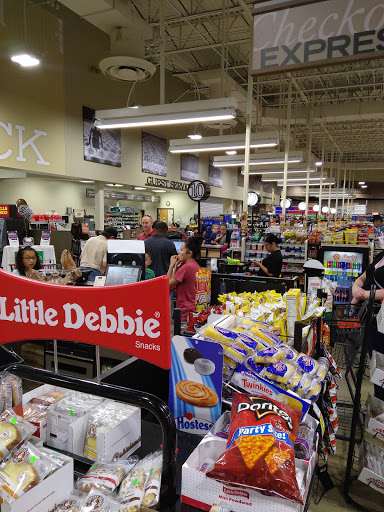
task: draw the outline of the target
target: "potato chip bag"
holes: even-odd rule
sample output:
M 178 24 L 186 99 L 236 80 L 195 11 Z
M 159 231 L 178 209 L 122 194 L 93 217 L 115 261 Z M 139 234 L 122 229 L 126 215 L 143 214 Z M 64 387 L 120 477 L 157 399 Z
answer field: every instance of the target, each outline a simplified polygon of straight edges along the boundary
M 208 477 L 218 480 L 256 489 L 258 491 L 271 493 L 303 504 L 296 478 L 294 455 L 294 445 L 301 414 L 298 410 L 270 398 L 255 394 L 233 393 L 231 420 L 230 428 L 226 450 L 216 462 L 213 469 L 207 473 Z

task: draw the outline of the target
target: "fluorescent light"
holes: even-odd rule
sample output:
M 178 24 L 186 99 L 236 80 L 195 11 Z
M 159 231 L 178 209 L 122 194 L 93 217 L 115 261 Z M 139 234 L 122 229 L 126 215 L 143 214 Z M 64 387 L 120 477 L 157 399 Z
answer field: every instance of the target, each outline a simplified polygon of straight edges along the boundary
M 165 193 L 166 191 L 167 190 L 162 190 L 158 189 L 158 190 L 153 189 L 152 191 L 156 193 Z
M 94 183 L 94 180 L 79 180 L 80 183 Z
M 134 109 L 138 109 L 139 107 L 139 105 L 133 105 L 127 108 Z
M 315 163 L 316 167 L 317 165 L 318 167 L 323 165 L 323 162 L 321 161 L 316 161 Z
M 365 181 L 361 181 L 357 183 L 360 185 L 365 185 Z
M 11 57 L 11 61 L 18 63 L 20 66 L 25 67 L 32 67 L 36 66 L 40 64 L 40 60 L 33 56 L 28 54 L 19 54 Z
M 233 155 L 237 154 L 237 151 L 235 150 L 230 150 L 226 151 L 226 154 L 229 155 Z
M 146 187 L 134 187 L 134 190 L 146 190 Z
M 202 135 L 200 134 L 191 134 L 187 136 L 189 137 L 187 138 L 190 138 L 192 140 L 197 140 L 202 139 Z
M 249 166 L 261 165 L 284 164 L 285 160 L 285 152 L 277 152 L 275 153 L 263 153 L 255 155 L 250 155 Z M 245 165 L 244 156 L 236 158 L 231 157 L 227 156 L 214 156 L 213 166 L 218 167 L 236 167 Z M 300 151 L 298 152 L 290 152 L 288 156 L 288 163 L 297 163 L 302 161 L 302 152 Z
M 107 183 L 106 186 L 115 187 L 124 187 L 122 186 L 124 185 L 120 184 Z
M 261 180 L 263 182 L 281 181 L 281 178 L 274 179 L 272 178 L 266 178 L 262 177 Z M 293 181 L 291 182 L 296 181 L 303 182 L 304 180 L 304 178 L 300 177 L 298 178 L 288 178 L 287 180 L 288 182 Z M 313 177 L 309 178 L 308 177 L 308 181 L 322 181 L 322 178 L 320 177 Z
M 307 183 L 303 181 L 304 182 L 295 182 L 293 183 L 288 181 L 287 186 L 291 186 L 289 187 L 296 186 L 306 186 Z M 323 182 L 323 186 L 328 185 L 333 185 L 336 183 L 334 182 Z M 282 181 L 278 181 L 276 186 L 283 187 L 283 183 Z M 316 183 L 311 183 L 308 185 L 313 186 L 319 186 L 319 182 L 314 182 Z
M 172 153 L 183 153 L 209 151 L 220 151 L 245 149 L 245 134 L 233 134 L 229 135 L 223 135 L 208 137 L 204 137 L 197 143 L 187 139 L 176 139 L 170 140 L 169 147 L 169 151 Z M 260 133 L 251 134 L 250 148 L 259 148 L 276 147 L 279 142 L 279 136 L 278 132 L 258 132 Z
M 134 111 L 128 108 L 101 110 L 95 111 L 95 126 L 101 129 L 138 127 L 167 125 L 204 122 L 213 120 L 217 121 L 236 118 L 237 99 L 233 98 L 220 98 L 211 100 L 195 101 L 140 107 L 139 112 Z
M 367 185 L 362 185 L 361 188 L 367 188 Z
M 249 173 L 251 175 L 261 175 L 267 177 L 271 177 L 269 176 L 276 175 L 278 178 L 278 175 L 284 176 L 284 171 L 280 171 L 258 170 L 250 170 Z M 307 170 L 292 169 L 288 169 L 288 180 L 290 175 L 295 174 L 306 174 Z M 313 173 L 317 171 L 314 169 L 310 169 L 308 172 Z M 244 174 L 244 171 L 242 171 L 242 174 Z

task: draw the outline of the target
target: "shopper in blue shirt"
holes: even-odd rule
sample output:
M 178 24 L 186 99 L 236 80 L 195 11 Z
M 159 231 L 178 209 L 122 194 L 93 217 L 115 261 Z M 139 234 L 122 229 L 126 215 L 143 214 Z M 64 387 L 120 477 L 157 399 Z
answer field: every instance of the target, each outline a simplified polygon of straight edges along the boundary
M 383 217 L 379 215 L 375 215 L 372 219 L 374 228 L 374 232 L 375 236 L 383 235 L 384 234 Z
M 211 232 L 206 233 L 205 239 L 206 243 L 210 244 L 214 241 L 215 241 L 218 236 L 219 228 L 220 227 L 216 224 L 213 224 L 211 228 Z

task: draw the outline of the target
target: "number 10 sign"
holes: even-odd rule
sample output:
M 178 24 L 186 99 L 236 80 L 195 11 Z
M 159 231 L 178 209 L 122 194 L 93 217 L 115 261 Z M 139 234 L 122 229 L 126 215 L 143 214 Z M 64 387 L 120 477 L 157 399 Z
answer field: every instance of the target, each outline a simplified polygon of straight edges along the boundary
M 187 192 L 190 199 L 197 202 L 202 201 L 204 201 L 208 199 L 210 195 L 210 185 L 205 182 L 198 180 L 194 180 L 189 184 Z

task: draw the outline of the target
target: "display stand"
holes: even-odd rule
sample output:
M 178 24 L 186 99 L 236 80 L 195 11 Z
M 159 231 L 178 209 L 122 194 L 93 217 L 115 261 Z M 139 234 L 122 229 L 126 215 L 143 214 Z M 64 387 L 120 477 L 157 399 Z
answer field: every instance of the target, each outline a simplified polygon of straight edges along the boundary
M 164 491 L 162 497 L 170 506 L 174 505 L 177 499 L 176 488 L 176 429 L 173 416 L 167 405 L 154 395 L 135 390 L 102 383 L 102 384 L 55 373 L 41 369 L 27 366 L 20 364 L 12 364 L 5 369 L 8 371 L 22 378 L 68 389 L 75 389 L 83 393 L 92 394 L 105 398 L 131 404 L 141 408 L 145 408 L 155 416 L 159 423 L 162 429 L 163 441 L 162 440 L 163 457 L 162 484 Z M 79 461 L 85 463 L 84 458 Z M 89 466 L 93 463 L 89 461 Z
M 356 377 L 352 416 L 347 463 L 343 490 L 345 498 L 348 504 L 351 504 L 360 509 L 369 512 L 373 512 L 373 510 L 361 504 L 350 496 L 351 482 L 357 478 L 352 475 L 352 471 L 354 462 L 357 437 L 356 433 L 358 423 L 360 423 L 361 429 L 361 438 L 363 438 L 364 432 L 364 424 L 361 420 L 361 393 L 362 383 L 365 371 L 366 363 L 368 338 L 373 318 L 376 287 L 372 286 L 369 299 L 366 305 L 366 312 L 364 325 L 364 329 L 362 334 L 359 364 Z

